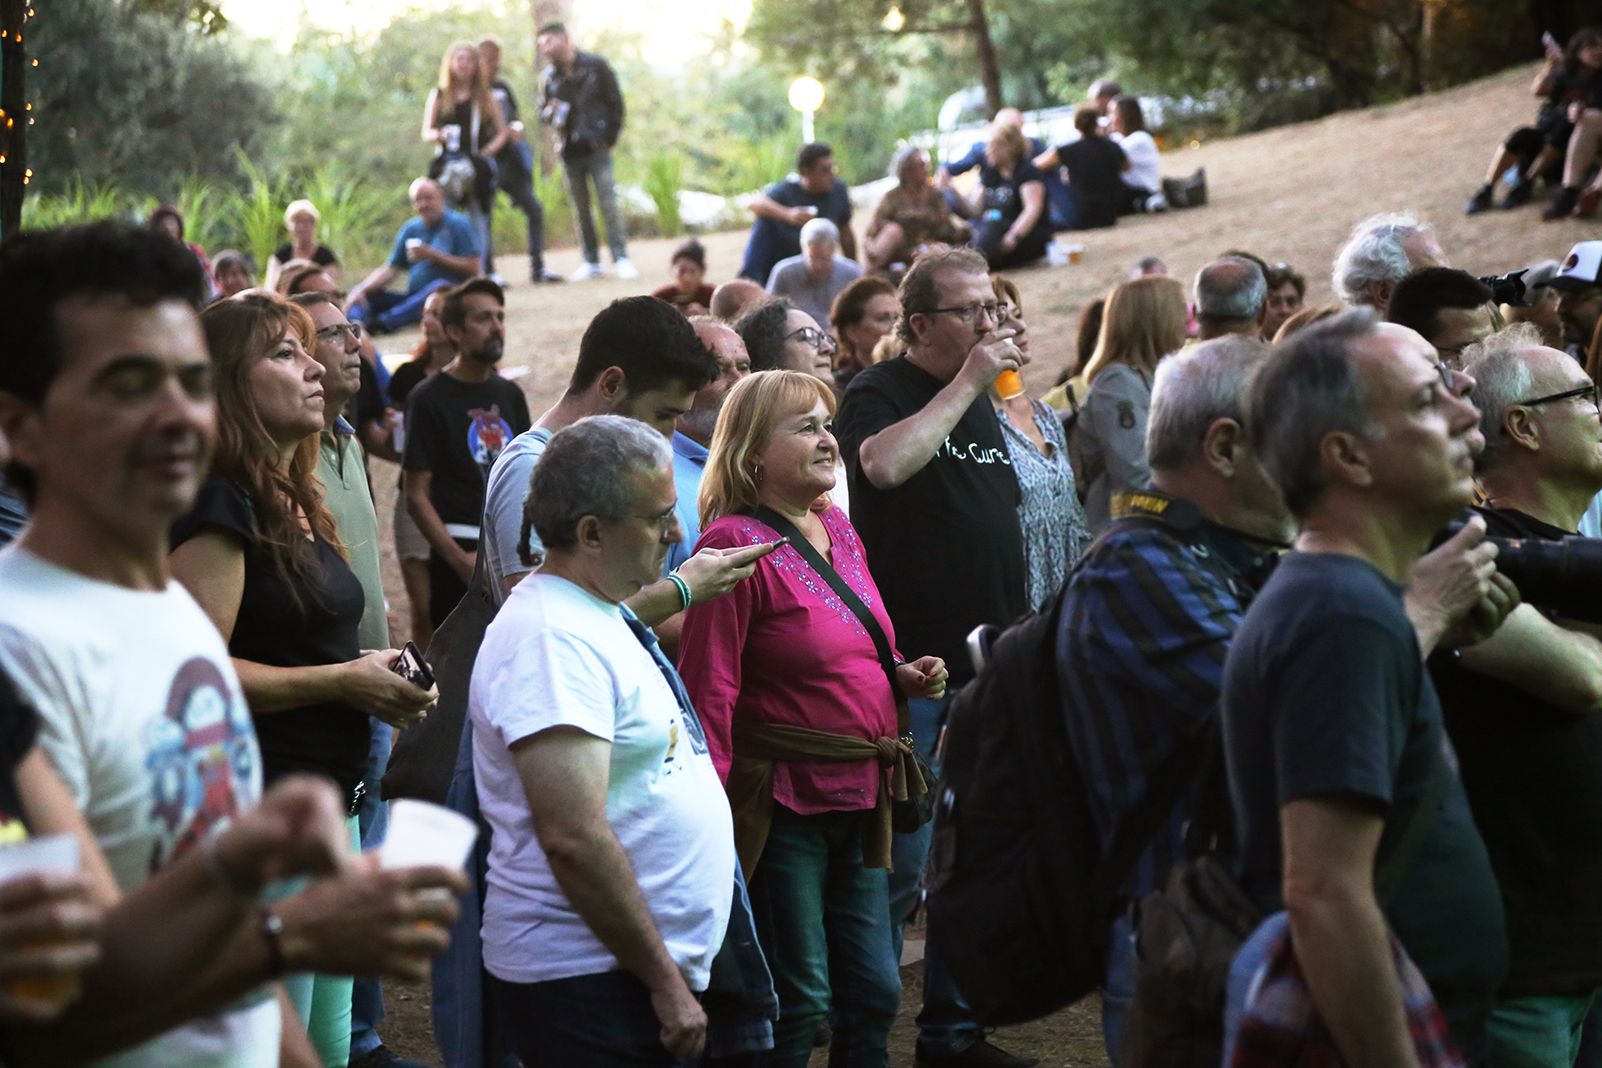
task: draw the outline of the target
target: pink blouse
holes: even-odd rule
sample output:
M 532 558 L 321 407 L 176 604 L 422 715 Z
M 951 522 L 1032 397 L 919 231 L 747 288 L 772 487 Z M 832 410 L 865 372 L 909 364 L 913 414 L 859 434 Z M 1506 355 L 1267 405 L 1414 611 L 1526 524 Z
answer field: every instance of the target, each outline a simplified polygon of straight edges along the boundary
M 682 631 L 679 670 L 706 731 L 711 755 L 720 777 L 727 779 L 732 757 L 731 725 L 736 716 L 759 722 L 792 725 L 872 740 L 896 735 L 896 705 L 872 640 L 856 617 L 792 546 L 786 545 L 758 561 L 754 574 L 723 597 L 689 608 Z M 870 809 L 875 805 L 881 768 L 871 760 L 858 763 L 778 762 L 774 765 L 774 799 L 799 814 Z M 831 506 L 821 517 L 832 544 L 830 563 L 874 615 L 894 649 L 894 630 L 868 569 L 863 546 L 843 511 Z M 697 547 L 731 547 L 775 541 L 778 536 L 770 527 L 747 516 L 723 516 L 705 529 Z

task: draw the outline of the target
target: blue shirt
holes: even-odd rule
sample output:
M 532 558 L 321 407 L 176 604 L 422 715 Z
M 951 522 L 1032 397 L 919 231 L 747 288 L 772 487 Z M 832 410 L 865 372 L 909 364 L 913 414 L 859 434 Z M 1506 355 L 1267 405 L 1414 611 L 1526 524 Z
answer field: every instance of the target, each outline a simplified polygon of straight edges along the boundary
M 482 252 L 472 224 L 461 214 L 446 209 L 437 226 L 431 228 L 419 217 L 413 217 L 398 232 L 388 266 L 408 272 L 407 292 L 412 295 L 438 279 L 454 283 L 465 279 L 430 260 L 409 261 L 406 252 L 407 240 L 417 239 L 446 254 L 454 256 L 470 255 L 479 256 Z
M 675 570 L 693 554 L 701 533 L 701 526 L 698 505 L 699 488 L 709 454 L 707 449 L 676 430 L 672 439 L 674 478 L 677 496 L 676 512 L 682 532 L 682 540 L 670 546 L 664 564 L 664 574 Z
M 1089 791 L 1090 809 L 1105 848 L 1118 822 L 1146 795 L 1150 776 L 1190 730 L 1217 712 L 1227 650 L 1253 592 L 1244 577 L 1262 557 L 1228 531 L 1206 524 L 1191 532 L 1152 522 L 1115 527 L 1094 544 L 1069 580 L 1057 645 L 1057 665 L 1071 740 Z M 1183 826 L 1190 807 L 1188 800 L 1176 807 L 1166 835 L 1159 833 L 1138 861 L 1130 891 L 1136 899 L 1153 890 L 1170 863 L 1182 855 Z

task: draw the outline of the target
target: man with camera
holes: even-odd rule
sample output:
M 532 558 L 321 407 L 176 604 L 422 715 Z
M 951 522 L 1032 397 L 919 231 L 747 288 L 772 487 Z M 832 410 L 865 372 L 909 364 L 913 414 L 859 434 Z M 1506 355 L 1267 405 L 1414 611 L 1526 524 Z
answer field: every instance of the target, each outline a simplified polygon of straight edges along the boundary
M 1498 560 L 1499 568 L 1519 582 L 1525 600 L 1490 639 L 1453 657 L 1435 657 L 1431 666 L 1466 789 L 1500 885 L 1509 936 L 1510 970 L 1490 1018 L 1491 1063 L 1515 1068 L 1574 1063 L 1582 1023 L 1602 980 L 1602 852 L 1594 848 L 1602 830 L 1602 630 L 1563 617 L 1574 583 L 1548 591 L 1542 575 L 1521 564 L 1523 553 L 1510 545 Z M 1580 517 L 1602 486 L 1602 419 L 1597 406 L 1597 387 L 1573 358 L 1544 345 L 1536 328 L 1522 323 L 1491 336 L 1467 352 L 1486 447 L 1476 464 L 1486 503 L 1479 510 L 1493 536 L 1545 543 L 1574 537 Z
M 1224 742 L 1239 839 L 1238 872 L 1242 887 L 1264 911 L 1285 907 L 1298 962 L 1318 1016 L 1347 1064 L 1417 1064 L 1387 931 L 1393 932 L 1428 982 L 1468 1063 L 1485 1061 L 1487 1019 L 1508 965 L 1502 903 L 1485 847 L 1470 814 L 1416 632 L 1404 611 L 1403 586 L 1432 537 L 1473 499 L 1473 456 L 1482 447 L 1477 410 L 1462 396 L 1456 376 L 1419 335 L 1355 309 L 1298 333 L 1275 349 L 1251 383 L 1247 423 L 1251 446 L 1302 528 L 1294 551 L 1285 557 L 1245 615 L 1225 662 L 1222 692 Z M 1481 578 L 1504 602 L 1517 595 L 1484 553 Z

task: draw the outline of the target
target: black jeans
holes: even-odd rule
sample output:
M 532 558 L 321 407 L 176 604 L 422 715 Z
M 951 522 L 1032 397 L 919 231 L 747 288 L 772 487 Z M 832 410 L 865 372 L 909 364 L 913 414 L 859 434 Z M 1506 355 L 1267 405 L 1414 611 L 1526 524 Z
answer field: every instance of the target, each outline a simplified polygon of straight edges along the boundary
M 528 251 L 531 263 L 531 274 L 537 278 L 543 269 L 543 208 L 533 190 L 531 169 L 518 149 L 527 150 L 526 145 L 514 144 L 507 147 L 498 157 L 497 187 L 526 215 Z M 486 272 L 493 272 L 493 248 L 486 250 Z M 493 194 L 486 217 L 492 222 L 494 199 Z
M 438 628 L 467 592 L 467 586 L 445 560 L 437 552 L 431 549 L 428 561 L 430 588 L 430 614 L 432 626 Z M 469 552 L 477 552 L 478 541 L 459 539 L 454 539 L 459 547 Z
M 490 976 L 491 989 L 513 1037 L 514 1051 L 526 1068 L 679 1068 L 687 1063 L 676 1058 L 660 1043 L 660 1024 L 652 1007 L 647 989 L 636 977 L 624 970 L 529 984 L 512 983 Z

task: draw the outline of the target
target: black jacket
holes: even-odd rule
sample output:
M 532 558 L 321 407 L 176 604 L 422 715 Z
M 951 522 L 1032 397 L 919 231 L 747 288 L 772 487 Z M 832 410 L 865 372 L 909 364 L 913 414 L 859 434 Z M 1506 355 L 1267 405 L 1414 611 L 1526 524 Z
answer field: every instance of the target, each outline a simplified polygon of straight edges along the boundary
M 612 148 L 620 136 L 624 118 L 624 102 L 614 73 L 604 58 L 579 50 L 571 72 L 564 74 L 553 65 L 547 66 L 542 75 L 542 97 L 541 120 L 556 127 L 563 156 L 580 156 Z M 565 116 L 561 115 L 559 102 L 568 105 Z

